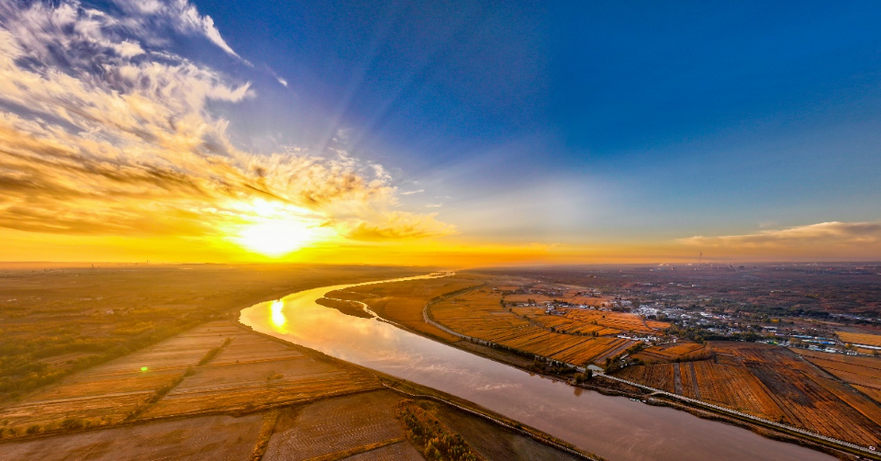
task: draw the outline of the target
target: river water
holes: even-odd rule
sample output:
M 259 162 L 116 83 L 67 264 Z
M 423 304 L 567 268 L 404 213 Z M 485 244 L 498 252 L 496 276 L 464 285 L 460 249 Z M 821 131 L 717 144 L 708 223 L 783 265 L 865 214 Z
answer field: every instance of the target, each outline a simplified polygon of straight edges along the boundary
M 339 285 L 302 291 L 273 302 L 261 303 L 242 310 L 239 320 L 257 331 L 328 354 L 334 357 L 452 394 L 534 427 L 611 460 L 797 460 L 801 461 L 834 459 L 828 455 L 795 445 L 771 440 L 740 428 L 719 422 L 700 419 L 688 413 L 664 407 L 655 407 L 621 397 L 607 396 L 535 375 L 422 337 L 375 319 L 352 317 L 314 302 L 329 292 L 357 285 Z M 396 280 L 409 280 L 429 277 L 423 276 Z

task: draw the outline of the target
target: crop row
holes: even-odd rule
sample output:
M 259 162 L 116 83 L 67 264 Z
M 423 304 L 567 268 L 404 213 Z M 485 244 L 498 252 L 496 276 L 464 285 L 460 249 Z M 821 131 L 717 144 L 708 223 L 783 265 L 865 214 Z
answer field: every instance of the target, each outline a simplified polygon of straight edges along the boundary
M 438 303 L 431 307 L 432 316 L 441 324 L 464 335 L 496 343 L 507 347 L 569 363 L 582 364 L 589 363 L 607 355 L 608 351 L 617 350 L 633 342 L 628 340 L 604 337 L 594 338 L 587 336 L 565 334 L 551 331 L 539 322 L 531 321 L 502 308 L 499 297 L 483 290 L 478 291 Z

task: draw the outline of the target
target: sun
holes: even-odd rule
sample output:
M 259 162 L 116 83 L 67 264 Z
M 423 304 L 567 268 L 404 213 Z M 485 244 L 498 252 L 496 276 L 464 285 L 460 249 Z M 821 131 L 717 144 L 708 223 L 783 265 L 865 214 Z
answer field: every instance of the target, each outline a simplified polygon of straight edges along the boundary
M 326 233 L 317 227 L 298 219 L 270 219 L 243 226 L 232 239 L 234 241 L 248 250 L 270 257 L 278 257 L 291 253 L 322 239 Z
M 283 202 L 258 199 L 253 201 L 232 203 L 228 208 L 238 221 L 226 227 L 223 233 L 226 239 L 251 252 L 273 258 L 284 256 L 320 242 L 331 240 L 337 235 L 333 228 L 327 225 L 327 218 L 318 213 Z

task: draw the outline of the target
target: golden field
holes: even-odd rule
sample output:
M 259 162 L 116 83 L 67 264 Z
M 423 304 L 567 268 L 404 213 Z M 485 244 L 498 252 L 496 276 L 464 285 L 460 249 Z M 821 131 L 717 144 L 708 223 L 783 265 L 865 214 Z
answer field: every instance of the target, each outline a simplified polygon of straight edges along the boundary
M 855 344 L 869 345 L 870 346 L 881 347 L 881 335 L 837 331 L 836 334 L 843 342 Z
M 76 372 L 144 348 L 208 321 L 227 317 L 244 307 L 304 289 L 336 283 L 365 281 L 416 274 L 412 269 L 307 265 L 218 265 L 208 264 L 176 265 L 105 265 L 57 268 L 31 264 L 18 264 L 0 270 L 0 401 L 11 399 Z
M 430 313 L 436 321 L 457 332 L 524 352 L 578 365 L 593 363 L 601 363 L 607 358 L 627 349 L 634 341 L 611 337 L 596 337 L 553 332 L 549 327 L 530 320 L 530 314 L 518 315 L 514 308 L 508 310 L 501 305 L 501 295 L 487 288 L 482 288 L 477 290 L 433 304 L 430 308 Z
M 797 349 L 792 350 L 814 364 L 854 387 L 881 404 L 881 358 L 875 357 L 859 357 Z
M 709 346 L 714 356 L 710 359 L 631 366 L 617 372 L 616 376 L 765 418 L 817 432 L 821 434 L 867 446 L 881 444 L 881 407 L 864 394 L 828 375 L 785 348 L 757 343 L 729 342 L 712 342 Z
M 385 389 L 377 375 L 300 347 L 288 345 L 248 331 L 226 320 L 204 324 L 146 349 L 75 374 L 0 408 L 0 459 L 40 459 L 46 461 L 88 458 L 107 461 L 152 459 L 221 460 L 395 459 L 424 460 L 420 447 L 411 442 L 396 410 L 409 396 Z M 575 458 L 523 435 L 444 404 L 416 400 L 456 435 L 464 431 L 464 439 L 483 459 L 499 459 L 496 454 L 502 452 L 506 459 L 525 460 L 538 453 L 544 459 L 571 460 Z

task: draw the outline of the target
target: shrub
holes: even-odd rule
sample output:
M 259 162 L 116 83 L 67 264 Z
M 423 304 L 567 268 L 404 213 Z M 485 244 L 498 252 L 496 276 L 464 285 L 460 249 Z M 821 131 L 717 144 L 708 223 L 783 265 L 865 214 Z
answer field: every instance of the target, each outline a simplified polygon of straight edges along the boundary
M 72 430 L 82 428 L 84 425 L 82 421 L 78 419 L 71 418 L 67 418 L 61 422 L 61 428 L 67 430 Z
M 396 415 L 404 424 L 407 429 L 407 437 L 420 448 L 426 459 L 431 460 L 476 461 L 480 459 L 460 435 L 453 433 L 432 414 L 419 406 L 414 401 L 406 400 L 399 404 Z

